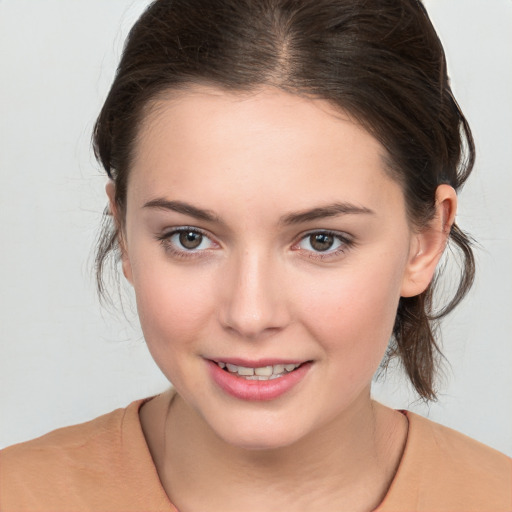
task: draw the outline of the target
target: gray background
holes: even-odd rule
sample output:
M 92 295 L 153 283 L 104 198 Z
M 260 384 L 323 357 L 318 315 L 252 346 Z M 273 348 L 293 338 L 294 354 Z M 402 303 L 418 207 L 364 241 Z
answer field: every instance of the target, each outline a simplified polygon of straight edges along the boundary
M 148 1 L 107 0 L 0 0 L 0 435 L 0 447 L 25 440 L 62 426 L 83 421 L 164 389 L 167 383 L 148 355 L 129 302 L 125 314 L 112 315 L 99 307 L 89 260 L 105 202 L 104 189 L 105 180 L 90 151 L 90 135 L 94 121 L 111 82 L 124 37 Z M 450 366 L 446 368 L 440 401 L 428 408 L 419 404 L 398 372 L 374 386 L 374 396 L 393 407 L 413 409 L 512 455 L 512 270 L 512 200 L 512 116 L 512 2 L 508 0 L 429 0 L 425 2 L 446 49 L 454 91 L 473 128 L 479 154 L 475 172 L 462 194 L 458 222 L 479 240 L 477 282 L 467 301 L 444 323 L 443 342 Z

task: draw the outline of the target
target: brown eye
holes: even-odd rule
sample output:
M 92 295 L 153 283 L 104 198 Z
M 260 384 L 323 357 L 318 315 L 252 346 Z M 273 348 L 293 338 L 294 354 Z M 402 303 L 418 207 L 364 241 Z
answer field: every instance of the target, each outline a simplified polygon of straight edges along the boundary
M 305 235 L 299 242 L 296 247 L 304 253 L 308 253 L 308 258 L 318 258 L 322 260 L 339 257 L 355 244 L 350 236 L 343 233 L 334 232 L 323 230 L 321 231 L 311 232 Z
M 331 249 L 334 243 L 334 237 L 331 235 L 323 233 L 318 233 L 310 236 L 309 238 L 310 244 L 313 249 L 317 251 L 325 251 Z
M 183 231 L 179 233 L 179 241 L 183 248 L 190 249 L 190 250 L 195 249 L 200 245 L 203 239 L 203 235 L 197 232 L 191 231 Z
M 183 258 L 200 257 L 208 254 L 210 250 L 219 248 L 219 246 L 212 241 L 207 234 L 198 229 L 191 227 L 178 227 L 175 230 L 157 237 L 167 253 L 175 257 Z

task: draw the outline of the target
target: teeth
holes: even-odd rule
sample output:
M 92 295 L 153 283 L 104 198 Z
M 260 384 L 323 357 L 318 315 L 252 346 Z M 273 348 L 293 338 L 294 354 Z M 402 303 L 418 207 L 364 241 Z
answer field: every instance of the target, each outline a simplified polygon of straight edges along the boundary
M 270 377 L 272 375 L 273 371 L 273 367 L 271 366 L 264 366 L 266 367 L 255 368 L 254 371 L 255 375 L 262 376 Z M 242 375 L 240 372 L 238 373 Z
M 227 369 L 231 373 L 236 374 L 249 380 L 270 380 L 278 378 L 296 369 L 301 364 L 288 364 L 284 365 L 282 364 L 270 365 L 256 368 L 239 366 L 233 364 L 221 362 L 217 362 L 218 366 L 223 369 Z

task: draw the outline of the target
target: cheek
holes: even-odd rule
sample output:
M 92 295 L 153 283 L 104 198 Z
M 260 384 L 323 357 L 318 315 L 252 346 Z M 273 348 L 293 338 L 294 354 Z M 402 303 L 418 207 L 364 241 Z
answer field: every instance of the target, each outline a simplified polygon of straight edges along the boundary
M 137 307 L 141 324 L 148 346 L 152 352 L 156 350 L 168 352 L 173 351 L 197 338 L 197 334 L 204 328 L 210 317 L 213 305 L 211 287 L 207 278 L 207 273 L 203 276 L 196 270 L 188 272 L 178 271 L 166 262 L 159 263 L 158 258 L 146 260 L 152 261 L 152 265 L 133 265 L 133 281 L 137 302 Z
M 134 271 L 134 286 L 137 302 L 137 308 L 146 344 L 156 364 L 171 383 L 178 389 L 187 390 L 185 383 L 198 377 L 194 364 L 197 353 L 196 341 L 204 336 L 204 332 L 209 332 L 212 304 L 208 299 L 212 295 L 206 292 L 207 284 L 197 279 L 191 279 L 181 272 L 171 271 L 169 265 L 152 265 L 150 270 Z M 196 388 L 200 382 L 191 385 Z
M 302 297 L 303 309 L 307 315 L 307 326 L 316 339 L 321 340 L 325 350 L 329 352 L 342 352 L 347 360 L 359 359 L 370 364 L 379 363 L 388 344 L 394 323 L 400 294 L 401 274 L 395 267 L 375 267 L 375 271 L 368 268 L 357 269 L 353 268 L 347 269 L 325 281 L 318 280 L 308 287 L 309 293 Z

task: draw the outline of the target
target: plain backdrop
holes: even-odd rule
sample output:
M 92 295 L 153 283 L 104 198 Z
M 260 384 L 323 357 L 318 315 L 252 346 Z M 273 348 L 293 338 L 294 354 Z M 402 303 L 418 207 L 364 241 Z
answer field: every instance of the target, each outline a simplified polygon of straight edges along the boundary
M 81 422 L 165 389 L 168 384 L 149 356 L 128 300 L 125 316 L 102 310 L 95 295 L 91 253 L 105 203 L 104 186 L 106 181 L 90 150 L 91 129 L 112 79 L 126 33 L 148 1 L 121 0 L 0 0 L 0 447 L 37 436 L 57 427 Z M 374 396 L 390 406 L 415 410 L 512 455 L 512 229 L 512 2 L 508 0 L 429 0 L 425 2 L 446 49 L 454 91 L 473 129 L 478 151 L 476 170 L 460 196 L 459 224 L 479 241 L 477 283 L 468 298 L 443 324 L 443 345 L 448 361 L 439 402 L 427 407 L 418 402 L 398 372 L 374 385 Z

